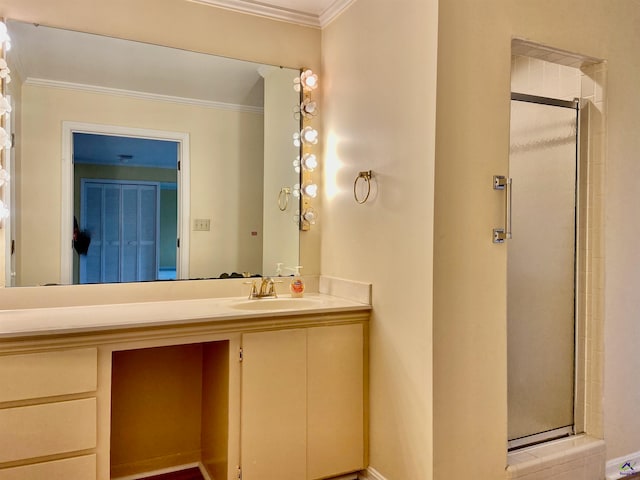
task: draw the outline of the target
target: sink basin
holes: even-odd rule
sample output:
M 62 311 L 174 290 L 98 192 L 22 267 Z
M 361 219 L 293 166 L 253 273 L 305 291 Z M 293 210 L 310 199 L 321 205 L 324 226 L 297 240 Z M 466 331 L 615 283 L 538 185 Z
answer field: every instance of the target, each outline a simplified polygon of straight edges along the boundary
M 317 300 L 305 298 L 265 298 L 261 299 L 248 300 L 232 304 L 231 308 L 241 310 L 260 311 L 279 310 L 300 309 L 320 306 L 321 302 Z

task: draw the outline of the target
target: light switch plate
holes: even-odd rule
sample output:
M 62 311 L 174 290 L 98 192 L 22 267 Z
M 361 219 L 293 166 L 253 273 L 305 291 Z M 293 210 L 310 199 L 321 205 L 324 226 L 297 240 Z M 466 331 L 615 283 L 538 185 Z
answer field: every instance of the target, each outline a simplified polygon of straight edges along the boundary
M 194 225 L 193 230 L 196 231 L 210 231 L 210 219 L 195 219 L 194 221 Z

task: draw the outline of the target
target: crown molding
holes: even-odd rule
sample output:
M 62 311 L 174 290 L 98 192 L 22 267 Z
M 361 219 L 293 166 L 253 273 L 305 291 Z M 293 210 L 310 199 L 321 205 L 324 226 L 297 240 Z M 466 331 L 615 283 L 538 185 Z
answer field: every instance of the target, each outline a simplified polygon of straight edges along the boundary
M 323 12 L 319 15 L 319 21 L 322 29 L 323 28 L 333 21 L 336 18 L 345 10 L 355 2 L 355 0 L 336 0 Z
M 264 114 L 264 109 L 259 107 L 204 100 L 143 92 L 90 85 L 36 78 L 31 77 L 26 79 L 23 85 L 73 90 L 101 94 L 133 98 L 151 101 L 156 101 L 218 109 L 228 110 L 249 113 L 255 113 Z
M 280 7 L 261 2 L 250 0 L 186 0 L 194 3 L 198 3 L 217 7 L 242 13 L 255 15 L 296 24 L 318 28 L 322 28 L 327 25 L 356 0 L 336 0 L 326 9 L 319 15 L 313 14 L 308 12 Z

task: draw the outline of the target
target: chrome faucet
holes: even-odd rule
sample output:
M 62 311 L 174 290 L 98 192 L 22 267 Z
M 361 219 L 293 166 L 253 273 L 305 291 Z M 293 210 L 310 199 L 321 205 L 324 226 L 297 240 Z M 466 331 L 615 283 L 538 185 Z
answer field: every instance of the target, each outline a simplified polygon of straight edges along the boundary
M 253 281 L 251 289 L 249 296 L 249 299 L 272 298 L 277 298 L 277 294 L 275 286 L 275 281 L 270 277 L 265 277 L 261 280 L 259 289 L 258 289 L 256 281 Z

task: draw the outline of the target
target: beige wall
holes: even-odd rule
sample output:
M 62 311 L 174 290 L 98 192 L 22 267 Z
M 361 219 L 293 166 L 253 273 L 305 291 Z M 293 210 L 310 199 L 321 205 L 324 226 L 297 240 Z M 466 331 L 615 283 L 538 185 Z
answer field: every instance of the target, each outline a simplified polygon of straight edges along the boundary
M 19 256 L 18 285 L 33 285 L 60 282 L 60 214 L 61 198 L 60 183 L 51 179 L 61 179 L 62 121 L 69 121 L 188 133 L 190 142 L 191 198 L 189 218 L 211 218 L 211 231 L 190 233 L 190 278 L 219 276 L 222 272 L 261 270 L 262 211 L 254 206 L 262 204 L 262 176 L 254 172 L 262 172 L 263 115 L 257 114 L 45 87 L 25 86 L 23 92 L 22 113 L 22 135 L 21 182 L 18 186 L 21 228 L 17 233 L 17 252 Z M 259 231 L 259 236 L 252 236 L 251 231 Z
M 640 11 L 636 3 L 599 0 L 555 2 L 551 1 L 463 0 L 440 3 L 438 23 L 423 2 L 358 2 L 323 32 L 324 101 L 325 159 L 322 244 L 322 273 L 372 281 L 375 287 L 371 345 L 371 465 L 388 478 L 447 478 L 460 468 L 472 466 L 474 478 L 505 478 L 506 456 L 506 250 L 491 243 L 491 229 L 503 221 L 503 197 L 491 189 L 491 176 L 508 171 L 511 38 L 520 37 L 608 61 L 608 135 L 606 139 L 606 198 L 605 407 L 605 432 L 610 458 L 640 449 L 640 423 L 634 414 L 639 398 L 628 391 L 628 382 L 640 366 L 631 354 L 640 340 L 634 324 L 640 301 L 633 292 L 640 287 L 637 240 L 640 230 L 635 211 L 640 196 L 639 169 L 634 153 L 639 150 L 640 98 L 633 91 L 640 75 L 640 63 L 632 61 L 640 43 L 636 32 Z M 433 258 L 429 247 L 431 227 L 430 126 L 434 42 L 429 40 L 438 29 L 438 73 Z M 351 198 L 351 183 L 356 171 L 370 168 L 377 177 L 377 193 L 371 204 L 358 208 Z M 428 351 L 432 343 L 429 298 L 431 257 L 433 261 L 433 364 Z M 433 384 L 428 378 L 433 367 Z
M 323 103 L 320 112 L 324 149 L 322 215 L 322 274 L 374 283 L 374 289 L 370 339 L 370 465 L 389 480 L 432 478 L 432 312 L 433 190 L 437 16 L 438 2 L 421 0 L 394 2 L 387 0 L 359 0 L 323 30 Z M 364 205 L 358 205 L 353 196 L 353 183 L 359 171 L 372 169 L 374 174 L 372 196 Z

